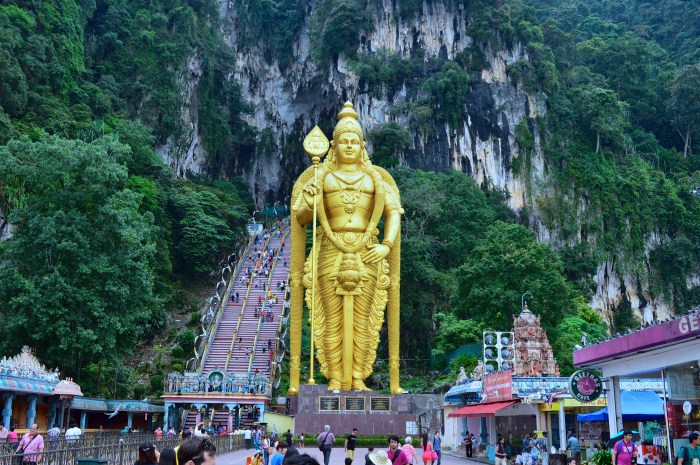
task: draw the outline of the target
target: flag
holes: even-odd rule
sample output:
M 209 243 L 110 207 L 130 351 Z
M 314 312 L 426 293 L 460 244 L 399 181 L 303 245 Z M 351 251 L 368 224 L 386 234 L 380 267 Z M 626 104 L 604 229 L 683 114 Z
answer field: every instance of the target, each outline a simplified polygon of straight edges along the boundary
M 553 393 L 548 397 L 547 404 L 548 409 L 551 409 L 554 399 L 561 394 L 562 394 L 566 393 L 563 391 L 558 391 Z

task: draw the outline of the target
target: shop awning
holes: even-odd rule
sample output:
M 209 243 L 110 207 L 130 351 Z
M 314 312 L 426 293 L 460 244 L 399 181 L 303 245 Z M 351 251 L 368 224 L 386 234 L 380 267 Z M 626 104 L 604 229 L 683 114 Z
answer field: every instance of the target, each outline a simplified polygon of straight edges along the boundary
M 641 421 L 664 420 L 664 407 L 663 400 L 655 393 L 651 391 L 621 391 L 621 399 L 622 421 Z M 608 406 L 602 409 L 588 414 L 578 414 L 577 418 L 579 422 L 608 421 Z
M 497 411 L 519 402 L 519 400 L 506 401 L 471 405 L 461 408 L 449 414 L 448 417 L 493 417 Z

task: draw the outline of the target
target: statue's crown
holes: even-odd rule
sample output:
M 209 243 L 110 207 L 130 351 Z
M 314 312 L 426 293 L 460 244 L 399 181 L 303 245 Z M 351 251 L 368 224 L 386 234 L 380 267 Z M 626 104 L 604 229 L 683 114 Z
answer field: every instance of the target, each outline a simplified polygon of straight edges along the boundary
M 363 132 L 358 120 L 358 114 L 354 109 L 352 103 L 348 101 L 344 105 L 342 110 L 338 114 L 338 123 L 337 123 L 333 133 L 333 138 L 336 139 L 341 133 L 350 132 L 358 135 L 362 141 L 364 139 Z

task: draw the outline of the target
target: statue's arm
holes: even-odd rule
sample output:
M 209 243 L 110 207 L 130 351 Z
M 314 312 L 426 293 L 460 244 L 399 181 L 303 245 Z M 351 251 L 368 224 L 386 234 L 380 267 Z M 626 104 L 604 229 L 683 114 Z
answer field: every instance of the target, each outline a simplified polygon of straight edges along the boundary
M 398 194 L 392 187 L 385 183 L 385 187 L 386 197 L 384 213 L 385 219 L 384 237 L 383 242 L 393 248 L 398 236 L 400 229 L 401 214 L 403 213 L 398 196 Z
M 318 209 L 321 205 L 320 191 L 319 185 L 310 180 L 302 189 L 302 191 L 298 198 L 295 206 L 294 207 L 297 221 L 302 226 L 304 226 L 313 220 L 313 207 L 314 197 L 316 197 L 316 206 Z

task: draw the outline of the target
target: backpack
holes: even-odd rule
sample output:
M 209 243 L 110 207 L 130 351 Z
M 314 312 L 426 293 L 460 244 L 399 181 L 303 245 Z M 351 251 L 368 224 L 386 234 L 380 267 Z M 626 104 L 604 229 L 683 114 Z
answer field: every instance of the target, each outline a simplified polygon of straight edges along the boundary
M 325 441 L 328 435 L 328 433 L 326 433 L 326 434 L 321 442 L 320 441 L 319 447 L 319 451 L 324 452 L 325 450 Z
M 685 464 L 688 465 L 687 460 L 689 456 L 689 454 L 687 450 L 686 450 L 688 446 L 681 446 L 681 447 L 678 454 L 674 457 L 674 460 L 673 465 L 678 465 L 678 459 L 681 458 L 683 459 Z

